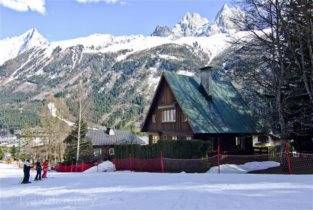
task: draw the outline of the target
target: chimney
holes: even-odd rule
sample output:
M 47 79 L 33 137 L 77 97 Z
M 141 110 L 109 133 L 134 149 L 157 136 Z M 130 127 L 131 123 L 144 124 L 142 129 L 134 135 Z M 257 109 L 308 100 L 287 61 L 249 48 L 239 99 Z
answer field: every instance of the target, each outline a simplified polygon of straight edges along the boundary
M 109 135 L 115 135 L 115 132 L 113 128 L 107 128 L 105 133 Z
M 207 96 L 211 97 L 212 95 L 212 77 L 211 72 L 212 74 L 212 68 L 214 68 L 210 66 L 206 66 L 200 69 L 200 78 L 201 84 L 205 91 L 207 95 Z

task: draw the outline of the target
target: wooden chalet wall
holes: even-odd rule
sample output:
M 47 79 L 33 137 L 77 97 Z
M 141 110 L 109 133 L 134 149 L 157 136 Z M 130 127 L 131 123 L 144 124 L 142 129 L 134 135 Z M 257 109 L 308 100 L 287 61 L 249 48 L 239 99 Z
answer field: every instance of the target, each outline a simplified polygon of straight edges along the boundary
M 150 112 L 148 116 L 147 123 L 146 127 L 148 132 L 152 135 L 158 135 L 159 139 L 172 139 L 172 137 L 176 137 L 178 139 L 185 139 L 189 137 L 193 138 L 193 133 L 191 128 L 183 113 L 172 92 L 168 84 L 164 78 L 163 78 L 159 86 L 155 96 L 154 101 L 151 107 Z M 162 112 L 166 110 L 170 110 L 171 109 L 176 109 L 176 122 L 162 122 Z M 154 114 L 155 116 L 155 122 L 152 120 Z

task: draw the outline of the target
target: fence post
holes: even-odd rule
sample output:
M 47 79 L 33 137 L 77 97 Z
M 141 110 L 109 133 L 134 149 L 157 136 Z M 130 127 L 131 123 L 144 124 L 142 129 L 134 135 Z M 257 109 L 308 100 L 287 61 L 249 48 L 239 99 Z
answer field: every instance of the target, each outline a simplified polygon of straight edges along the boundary
M 161 151 L 160 158 L 161 163 L 160 161 L 161 165 L 161 172 L 164 173 L 164 167 L 163 158 L 163 154 Z
M 132 156 L 130 154 L 129 159 L 129 166 L 131 172 L 132 170 Z
M 219 175 L 220 173 L 220 141 L 218 137 L 218 141 L 217 154 L 217 158 L 218 170 Z
M 291 166 L 291 162 L 289 152 L 289 143 L 286 143 L 285 146 L 285 151 L 286 159 L 288 166 L 288 171 L 290 175 L 292 173 Z

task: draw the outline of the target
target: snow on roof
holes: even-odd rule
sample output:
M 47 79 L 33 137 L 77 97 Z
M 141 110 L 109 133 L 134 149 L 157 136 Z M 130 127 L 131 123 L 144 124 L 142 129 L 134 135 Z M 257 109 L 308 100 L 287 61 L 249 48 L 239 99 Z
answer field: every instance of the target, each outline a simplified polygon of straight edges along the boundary
M 136 144 L 143 145 L 147 143 L 135 135 L 128 131 L 118 130 L 114 130 L 114 134 L 113 135 L 109 135 L 106 131 L 107 130 L 93 130 L 89 129 L 86 136 L 91 142 L 94 146 L 108 145 L 112 145 L 131 144 Z

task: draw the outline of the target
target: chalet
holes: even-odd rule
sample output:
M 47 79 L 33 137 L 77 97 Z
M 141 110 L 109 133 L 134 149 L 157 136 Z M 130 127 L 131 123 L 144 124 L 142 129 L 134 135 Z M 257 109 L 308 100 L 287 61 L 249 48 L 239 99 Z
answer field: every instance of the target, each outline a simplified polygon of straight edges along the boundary
M 113 157 L 114 153 L 114 146 L 116 145 L 131 144 L 135 144 L 142 145 L 146 144 L 143 140 L 138 137 L 130 132 L 129 131 L 119 130 L 109 128 L 107 129 L 89 129 L 86 135 L 87 139 L 92 143 L 94 151 L 95 156 L 100 160 L 105 160 L 110 159 Z
M 252 136 L 257 134 L 256 127 L 256 123 L 250 115 L 250 111 L 246 104 L 231 83 L 221 79 L 211 67 L 206 67 L 201 69 L 199 77 L 181 75 L 171 72 L 163 72 L 151 104 L 142 127 L 142 132 L 147 132 L 149 135 L 149 143 L 155 143 L 159 140 L 184 140 L 199 139 L 212 141 L 215 148 L 219 142 L 222 150 L 231 153 L 236 153 L 240 152 L 253 153 Z

